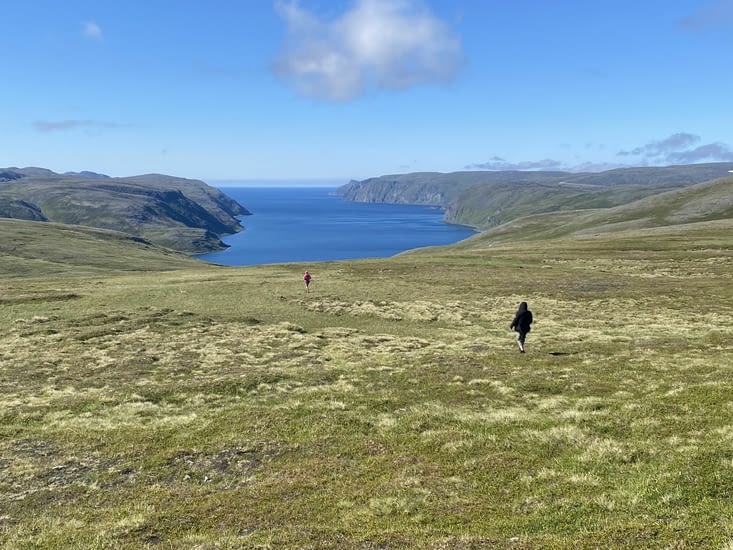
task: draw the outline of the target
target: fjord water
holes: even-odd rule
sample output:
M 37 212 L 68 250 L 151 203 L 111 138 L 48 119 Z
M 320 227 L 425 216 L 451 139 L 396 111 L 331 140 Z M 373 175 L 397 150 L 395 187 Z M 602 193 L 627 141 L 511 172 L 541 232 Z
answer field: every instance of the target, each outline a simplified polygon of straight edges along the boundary
M 242 218 L 245 231 L 221 239 L 230 247 L 223 251 L 202 255 L 197 257 L 208 262 L 232 266 L 385 257 L 418 247 L 450 244 L 466 238 L 475 232 L 470 228 L 442 222 L 442 210 L 425 206 L 378 204 L 348 202 L 334 194 L 334 187 L 222 187 L 221 191 L 235 199 L 253 214 Z

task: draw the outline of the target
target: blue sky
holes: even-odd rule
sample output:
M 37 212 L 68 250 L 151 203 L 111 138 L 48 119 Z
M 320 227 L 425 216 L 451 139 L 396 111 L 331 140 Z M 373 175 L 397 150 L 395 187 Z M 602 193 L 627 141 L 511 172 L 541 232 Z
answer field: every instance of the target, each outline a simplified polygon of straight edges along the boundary
M 497 169 L 599 170 L 613 167 L 733 161 L 733 0 L 206 0 L 124 0 L 3 0 L 0 49 L 3 83 L 0 87 L 0 166 L 40 166 L 60 172 L 90 170 L 120 177 L 155 172 L 206 180 L 306 180 L 338 182 L 404 172 Z

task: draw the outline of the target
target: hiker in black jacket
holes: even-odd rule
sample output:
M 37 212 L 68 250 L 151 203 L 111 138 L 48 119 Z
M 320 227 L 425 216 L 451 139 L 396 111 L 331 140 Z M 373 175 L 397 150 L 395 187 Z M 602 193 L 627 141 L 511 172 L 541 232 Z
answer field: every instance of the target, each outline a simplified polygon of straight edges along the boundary
M 525 352 L 524 346 L 526 335 L 531 329 L 531 324 L 533 320 L 532 312 L 528 308 L 527 302 L 521 302 L 514 319 L 509 328 L 517 332 L 517 342 L 521 353 Z

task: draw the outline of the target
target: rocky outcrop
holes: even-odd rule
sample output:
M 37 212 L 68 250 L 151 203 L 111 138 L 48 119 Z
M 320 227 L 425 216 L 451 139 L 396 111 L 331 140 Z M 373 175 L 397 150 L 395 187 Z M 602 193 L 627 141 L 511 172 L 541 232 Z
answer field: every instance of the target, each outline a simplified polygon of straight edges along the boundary
M 33 221 L 49 221 L 42 213 L 38 207 L 24 200 L 18 199 L 12 199 L 4 200 L 0 199 L 0 218 L 8 218 Z
M 486 172 L 467 172 L 445 173 L 424 172 L 407 174 L 382 176 L 359 181 L 353 180 L 335 191 L 346 200 L 357 202 L 407 204 L 427 205 L 445 208 L 464 190 L 481 183 L 486 179 Z

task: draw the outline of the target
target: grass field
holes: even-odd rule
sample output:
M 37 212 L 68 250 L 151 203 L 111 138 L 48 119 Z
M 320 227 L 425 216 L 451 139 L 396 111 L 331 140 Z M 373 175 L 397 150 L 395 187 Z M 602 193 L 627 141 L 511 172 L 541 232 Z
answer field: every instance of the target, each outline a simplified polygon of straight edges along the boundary
M 392 259 L 240 268 L 196 267 L 134 273 L 53 269 L 34 276 L 30 266 L 21 278 L 6 263 L 0 283 L 0 539 L 3 548 L 192 549 L 279 548 L 359 549 L 596 548 L 733 548 L 733 231 L 712 225 L 693 230 L 654 231 L 579 239 L 493 245 L 476 238 L 454 248 L 425 250 Z M 508 326 L 520 300 L 527 300 L 536 320 L 520 355 Z M 315 276 L 306 295 L 299 276 L 306 267 Z

